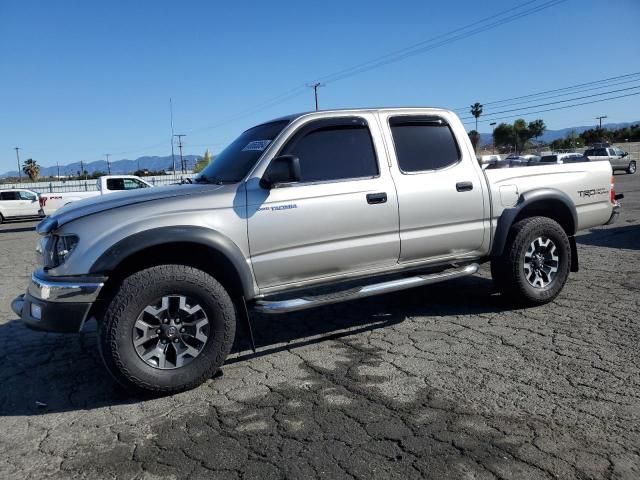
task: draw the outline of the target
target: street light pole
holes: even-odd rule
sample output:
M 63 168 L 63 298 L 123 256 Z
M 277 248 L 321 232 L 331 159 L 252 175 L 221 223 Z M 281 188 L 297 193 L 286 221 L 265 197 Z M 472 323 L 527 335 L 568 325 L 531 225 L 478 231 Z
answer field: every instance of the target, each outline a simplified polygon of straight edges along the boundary
M 17 159 L 17 163 L 19 176 L 19 181 L 21 184 L 21 171 L 19 153 L 20 147 L 15 147 L 16 155 Z

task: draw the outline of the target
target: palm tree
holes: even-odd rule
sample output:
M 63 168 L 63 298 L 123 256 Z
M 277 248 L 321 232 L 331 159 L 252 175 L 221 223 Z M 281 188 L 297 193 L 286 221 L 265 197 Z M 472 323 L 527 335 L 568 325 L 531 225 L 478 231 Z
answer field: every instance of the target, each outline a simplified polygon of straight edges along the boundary
M 471 108 L 470 113 L 474 116 L 476 120 L 475 131 L 479 130 L 478 129 L 478 119 L 481 115 L 483 112 L 483 105 L 478 102 L 474 103 L 476 104 L 471 105 Z
M 39 175 L 40 167 L 35 160 L 30 158 L 25 160 L 23 164 L 23 172 L 32 180 L 30 181 L 35 181 Z

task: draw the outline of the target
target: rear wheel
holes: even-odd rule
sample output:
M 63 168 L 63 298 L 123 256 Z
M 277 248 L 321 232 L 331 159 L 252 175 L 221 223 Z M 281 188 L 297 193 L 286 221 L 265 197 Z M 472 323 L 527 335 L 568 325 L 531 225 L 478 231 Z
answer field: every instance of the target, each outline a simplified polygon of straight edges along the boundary
M 106 309 L 99 331 L 99 343 L 101 355 L 108 370 L 117 381 L 125 386 L 148 391 L 170 393 L 186 390 L 197 386 L 214 375 L 222 365 L 233 344 L 236 324 L 235 309 L 232 300 L 222 285 L 206 272 L 183 265 L 161 265 L 142 270 L 125 279 L 120 288 Z
M 626 171 L 629 174 L 634 174 L 636 171 L 636 163 L 637 162 L 634 161 L 630 162 Z
M 511 300 L 519 304 L 538 305 L 552 301 L 561 291 L 568 277 L 571 263 L 571 252 L 569 240 L 566 233 L 558 223 L 546 217 L 531 217 L 518 222 L 512 227 L 503 255 L 492 260 L 492 275 L 499 289 Z

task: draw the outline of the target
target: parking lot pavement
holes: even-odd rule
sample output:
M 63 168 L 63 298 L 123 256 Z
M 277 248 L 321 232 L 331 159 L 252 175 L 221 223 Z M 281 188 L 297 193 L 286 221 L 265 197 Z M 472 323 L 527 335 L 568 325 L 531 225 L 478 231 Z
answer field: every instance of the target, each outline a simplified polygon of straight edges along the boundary
M 617 175 L 618 189 L 626 194 L 625 207 L 618 224 L 586 232 L 578 238 L 581 272 L 572 274 L 561 296 L 552 305 L 513 311 L 493 289 L 486 267 L 480 276 L 363 301 L 282 316 L 255 318 L 254 330 L 259 348 L 255 356 L 241 340 L 219 376 L 193 391 L 165 398 L 132 398 L 114 386 L 99 362 L 94 332 L 68 336 L 31 332 L 17 321 L 8 304 L 12 298 L 23 291 L 34 263 L 31 253 L 36 239 L 33 222 L 0 225 L 0 478 L 312 478 L 564 478 L 640 478 L 640 327 L 638 313 L 640 298 L 640 176 Z

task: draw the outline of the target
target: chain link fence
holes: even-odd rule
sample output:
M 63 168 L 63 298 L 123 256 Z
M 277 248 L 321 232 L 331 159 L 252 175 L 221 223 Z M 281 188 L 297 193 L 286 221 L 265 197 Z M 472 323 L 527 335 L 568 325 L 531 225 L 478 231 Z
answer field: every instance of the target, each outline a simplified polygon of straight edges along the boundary
M 83 191 L 98 191 L 98 184 L 96 179 L 88 179 L 86 180 L 57 180 L 34 182 L 16 182 L 0 183 L 0 190 L 18 188 L 27 189 L 39 193 L 63 193 Z M 181 174 L 177 175 L 145 176 L 141 178 L 154 186 L 161 186 L 181 183 L 187 179 L 193 178 L 196 174 Z

